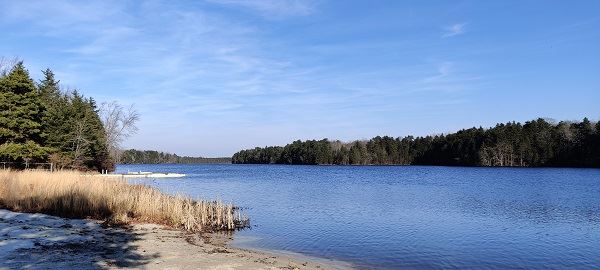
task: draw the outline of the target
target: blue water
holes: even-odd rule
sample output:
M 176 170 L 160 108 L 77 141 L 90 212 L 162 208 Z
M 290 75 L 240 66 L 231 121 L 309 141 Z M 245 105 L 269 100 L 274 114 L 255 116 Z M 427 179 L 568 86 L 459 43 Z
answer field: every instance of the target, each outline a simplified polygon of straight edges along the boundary
M 180 180 L 169 179 L 139 180 L 171 193 L 184 193 L 194 196 L 235 202 L 251 218 L 252 228 L 236 233 L 234 244 L 243 247 L 292 251 L 314 256 L 351 262 L 360 268 L 433 269 L 600 269 L 600 169 L 422 167 L 418 166 L 296 166 L 274 165 L 119 165 L 118 171 L 156 171 L 186 173 L 187 177 Z

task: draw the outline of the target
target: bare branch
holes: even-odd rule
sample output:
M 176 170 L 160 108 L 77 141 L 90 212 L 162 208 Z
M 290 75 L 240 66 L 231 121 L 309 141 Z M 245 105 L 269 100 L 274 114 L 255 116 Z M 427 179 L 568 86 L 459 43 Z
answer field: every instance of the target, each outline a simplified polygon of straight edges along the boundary
M 136 123 L 139 121 L 140 115 L 135 109 L 133 104 L 126 109 L 121 105 L 115 101 L 111 102 L 105 102 L 101 104 L 100 109 L 101 120 L 102 120 L 105 130 L 110 154 L 118 163 L 118 155 L 123 141 L 135 134 L 138 130 Z
M 12 68 L 21 60 L 17 57 L 9 58 L 4 57 L 0 57 L 0 76 L 4 76 L 8 74 Z

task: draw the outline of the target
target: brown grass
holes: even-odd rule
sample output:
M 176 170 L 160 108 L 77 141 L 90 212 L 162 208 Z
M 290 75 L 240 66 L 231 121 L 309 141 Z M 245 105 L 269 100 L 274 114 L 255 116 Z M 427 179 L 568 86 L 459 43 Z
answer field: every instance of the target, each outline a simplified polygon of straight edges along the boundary
M 247 226 L 249 220 L 241 218 L 232 204 L 226 204 L 216 201 L 193 200 L 189 197 L 168 195 L 148 186 L 128 184 L 125 180 L 82 175 L 78 172 L 69 171 L 63 172 L 15 171 L 6 171 L 0 170 L 0 207 L 15 211 L 43 213 L 71 218 L 90 218 L 108 221 L 114 223 L 146 222 L 162 224 L 194 232 L 200 231 L 231 230 L 242 227 Z

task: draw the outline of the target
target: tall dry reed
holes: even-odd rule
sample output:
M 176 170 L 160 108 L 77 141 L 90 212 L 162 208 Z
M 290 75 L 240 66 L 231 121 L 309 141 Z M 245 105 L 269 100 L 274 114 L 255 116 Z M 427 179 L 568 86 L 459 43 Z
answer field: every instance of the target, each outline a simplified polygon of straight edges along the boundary
M 242 227 L 247 226 L 249 220 L 241 218 L 232 204 L 226 204 L 216 201 L 194 200 L 185 196 L 173 196 L 162 193 L 156 189 L 143 185 L 128 184 L 126 180 L 85 175 L 74 171 L 60 172 L 18 171 L 0 171 L 0 207 L 23 212 L 36 212 L 72 218 L 89 218 L 98 219 L 121 223 L 136 222 L 148 222 L 162 224 L 190 231 L 200 231 L 231 230 Z

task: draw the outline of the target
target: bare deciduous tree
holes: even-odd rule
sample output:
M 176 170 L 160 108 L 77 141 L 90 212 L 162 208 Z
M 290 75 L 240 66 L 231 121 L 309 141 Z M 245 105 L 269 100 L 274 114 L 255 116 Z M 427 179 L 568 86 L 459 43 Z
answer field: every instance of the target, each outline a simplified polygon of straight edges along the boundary
M 21 60 L 17 57 L 11 58 L 0 57 L 0 76 L 4 76 L 9 73 L 12 68 Z
M 480 159 L 481 165 L 486 166 L 522 166 L 523 163 L 522 158 L 522 154 L 519 158 L 520 160 L 519 164 L 515 164 L 516 157 L 515 152 L 512 145 L 506 142 L 502 142 L 493 147 L 483 147 L 480 151 Z
M 72 147 L 73 153 L 73 167 L 76 168 L 82 167 L 85 162 L 85 152 L 87 147 L 89 146 L 90 142 L 85 136 L 86 131 L 85 128 L 85 122 L 82 120 L 75 122 L 75 129 L 71 135 L 72 138 L 70 139 Z
M 130 106 L 126 109 L 121 105 L 115 101 L 110 102 L 101 103 L 100 110 L 101 119 L 105 129 L 109 151 L 110 154 L 117 163 L 119 160 L 119 156 L 121 143 L 126 139 L 135 134 L 138 130 L 136 124 L 140 117 L 133 105 Z

